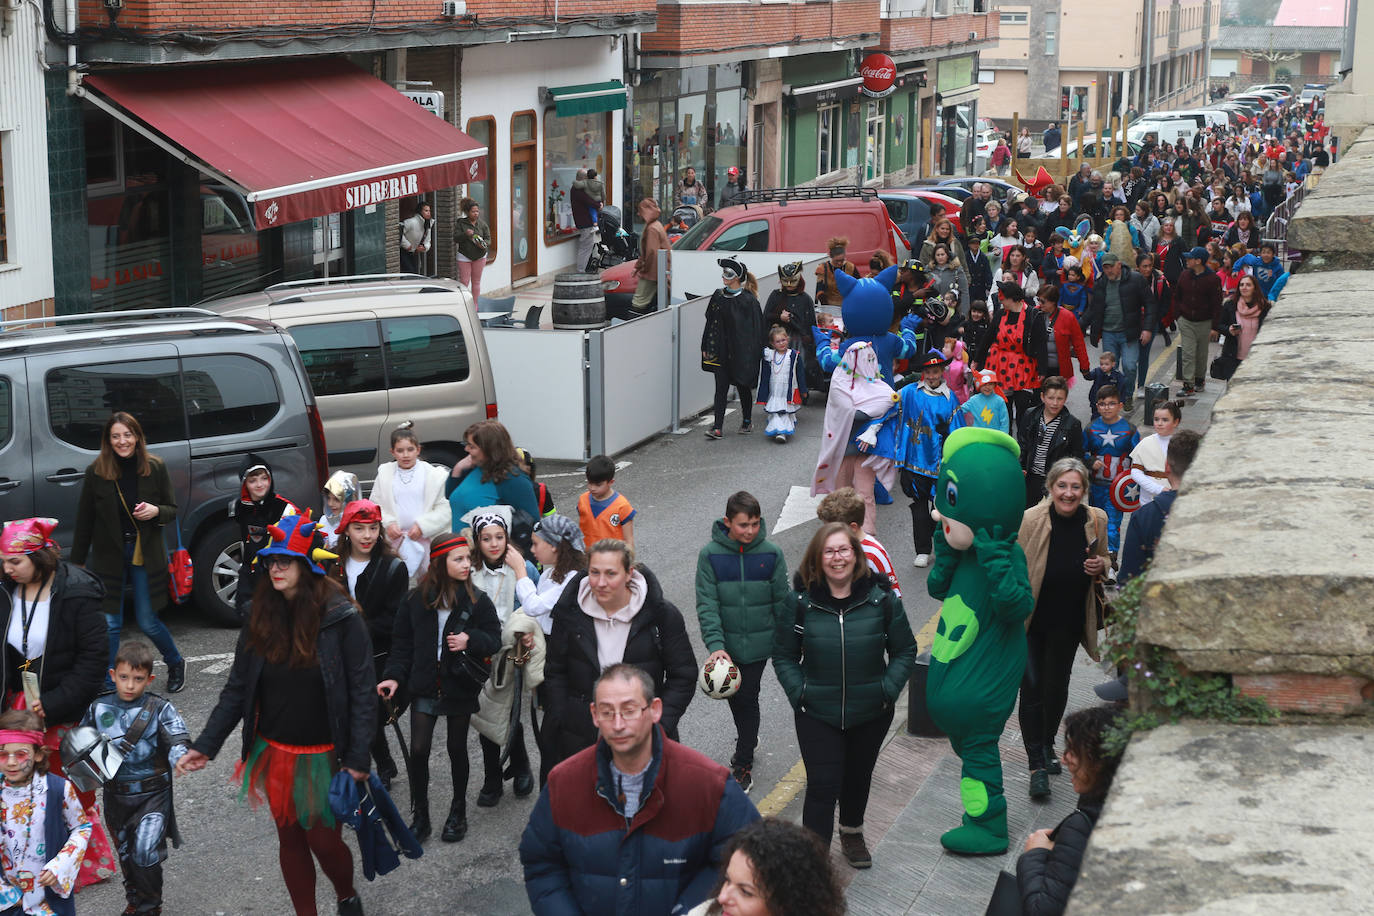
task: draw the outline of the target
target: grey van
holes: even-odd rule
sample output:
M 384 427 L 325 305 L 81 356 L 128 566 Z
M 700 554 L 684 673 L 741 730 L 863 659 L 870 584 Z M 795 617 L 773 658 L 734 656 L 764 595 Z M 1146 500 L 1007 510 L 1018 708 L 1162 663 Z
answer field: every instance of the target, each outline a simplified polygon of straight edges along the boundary
M 99 451 L 102 426 L 112 412 L 125 409 L 141 422 L 150 450 L 166 462 L 177 498 L 180 533 L 195 562 L 194 598 L 197 606 L 218 623 L 238 624 L 232 596 L 238 573 L 238 528 L 228 509 L 239 492 L 238 470 L 245 454 L 252 450 L 272 462 L 277 490 L 304 507 L 314 505 L 328 474 L 323 427 L 299 353 L 290 335 L 264 320 L 228 319 L 199 308 L 98 313 L 0 323 L 0 519 L 46 516 L 59 519 L 56 541 L 69 547 L 84 473 Z M 165 539 L 171 550 L 176 535 L 168 531 Z

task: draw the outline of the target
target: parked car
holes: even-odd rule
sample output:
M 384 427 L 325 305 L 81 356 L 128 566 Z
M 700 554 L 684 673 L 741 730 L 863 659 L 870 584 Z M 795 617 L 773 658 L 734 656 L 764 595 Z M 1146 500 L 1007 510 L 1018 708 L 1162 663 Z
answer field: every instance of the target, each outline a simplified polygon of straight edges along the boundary
M 944 188 L 961 188 L 971 194 L 974 184 L 985 183 L 991 186 L 993 198 L 1004 204 L 1008 196 L 1013 193 L 1023 193 L 1023 188 L 1002 179 L 986 177 L 967 177 L 943 180 L 936 186 L 937 190 Z
M 205 307 L 225 316 L 262 318 L 287 329 L 296 343 L 320 411 L 330 448 L 328 459 L 331 470 L 351 470 L 365 483 L 371 481 L 379 464 L 389 460 L 390 433 L 404 421 L 412 421 L 423 442 L 425 460 L 450 466 L 463 456 L 462 434 L 474 421 L 497 416 L 496 390 L 482 332 L 469 291 L 455 280 L 391 275 L 304 280 L 277 284 L 262 291 L 207 303 Z
M 981 130 L 977 133 L 975 156 L 987 163 L 1002 136 L 997 130 Z
M 1293 89 L 1291 85 L 1286 83 L 1274 83 L 1270 84 L 1257 84 L 1250 86 L 1243 90 L 1243 93 L 1274 93 L 1290 99 L 1293 95 Z
M 1099 154 L 1098 140 L 1094 135 L 1084 136 L 1084 157 L 1093 157 L 1114 154 L 1116 150 L 1115 142 L 1109 141 L 1108 152 Z M 1143 144 L 1134 140 L 1125 140 L 1126 155 L 1133 157 L 1139 154 Z M 1063 145 L 1069 159 L 1077 158 L 1078 141 L 1076 139 Z M 1060 148 L 1037 154 L 1032 159 L 1060 159 Z
M 914 244 L 917 239 L 924 237 L 923 232 L 930 220 L 931 203 L 939 203 L 945 207 L 946 214 L 955 225 L 956 230 L 962 231 L 960 224 L 960 200 L 932 189 L 920 188 L 899 188 L 882 190 L 880 196 L 888 211 L 889 216 L 901 230 L 908 241 Z
M 308 504 L 317 498 L 329 473 L 324 428 L 300 354 L 289 333 L 267 322 L 250 318 L 227 318 L 203 309 L 167 309 L 73 315 L 34 321 L 10 321 L 0 326 L 0 518 L 57 517 L 57 543 L 70 546 L 85 470 L 100 452 L 102 427 L 112 412 L 124 409 L 138 418 L 151 451 L 166 462 L 178 504 L 177 527 L 195 562 L 194 601 L 211 619 L 230 626 L 239 623 L 232 598 L 238 575 L 239 530 L 228 509 L 240 492 L 239 469 L 249 451 L 269 457 L 278 491 Z
M 837 235 L 850 239 L 848 256 L 866 275 L 868 261 L 877 249 L 887 250 L 895 259 L 898 251 L 886 208 L 875 189 L 842 186 L 746 190 L 741 203 L 717 210 L 703 218 L 672 246 L 673 250 L 747 252 L 751 251 L 824 253 L 827 239 Z M 609 313 L 627 308 L 636 286 L 633 262 L 626 262 L 601 272 Z

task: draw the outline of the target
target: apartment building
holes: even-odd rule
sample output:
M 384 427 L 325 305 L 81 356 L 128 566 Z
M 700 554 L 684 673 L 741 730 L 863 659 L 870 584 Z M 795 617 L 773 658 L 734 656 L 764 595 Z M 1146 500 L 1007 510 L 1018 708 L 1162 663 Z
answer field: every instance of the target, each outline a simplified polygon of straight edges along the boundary
M 1052 121 L 1084 121 L 1093 126 L 1115 115 L 1183 107 L 1205 101 L 1208 87 L 1209 52 L 1218 32 L 1220 8 L 1219 0 L 1123 0 L 1107 4 L 1091 0 L 993 0 L 1000 27 L 998 47 L 983 53 L 980 70 L 982 110 L 989 118 L 1008 119 L 1016 111 L 1029 126 L 1040 128 Z

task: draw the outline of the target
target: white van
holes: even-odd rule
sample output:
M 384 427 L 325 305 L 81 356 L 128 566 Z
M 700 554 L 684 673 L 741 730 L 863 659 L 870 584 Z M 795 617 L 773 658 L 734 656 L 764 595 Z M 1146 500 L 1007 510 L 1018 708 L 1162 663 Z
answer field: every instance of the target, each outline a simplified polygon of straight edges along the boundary
M 1168 113 L 1170 116 L 1181 115 L 1199 116 L 1204 119 L 1203 126 L 1224 131 L 1231 121 L 1223 110 L 1212 108 L 1199 108 Z
M 1127 135 L 1129 141 L 1143 143 L 1149 134 L 1154 134 L 1159 144 L 1176 145 L 1181 142 L 1190 147 L 1200 130 L 1202 117 L 1192 115 L 1177 115 L 1168 113 L 1143 117 L 1130 125 Z

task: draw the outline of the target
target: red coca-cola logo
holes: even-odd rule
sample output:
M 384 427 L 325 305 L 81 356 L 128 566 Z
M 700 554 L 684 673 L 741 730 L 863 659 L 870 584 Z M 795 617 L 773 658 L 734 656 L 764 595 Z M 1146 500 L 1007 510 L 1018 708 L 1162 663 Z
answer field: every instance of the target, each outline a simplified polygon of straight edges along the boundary
M 886 54 L 876 52 L 865 57 L 861 64 L 860 75 L 863 80 L 861 89 L 864 94 L 873 97 L 883 97 L 890 94 L 895 89 L 896 71 L 894 61 Z

